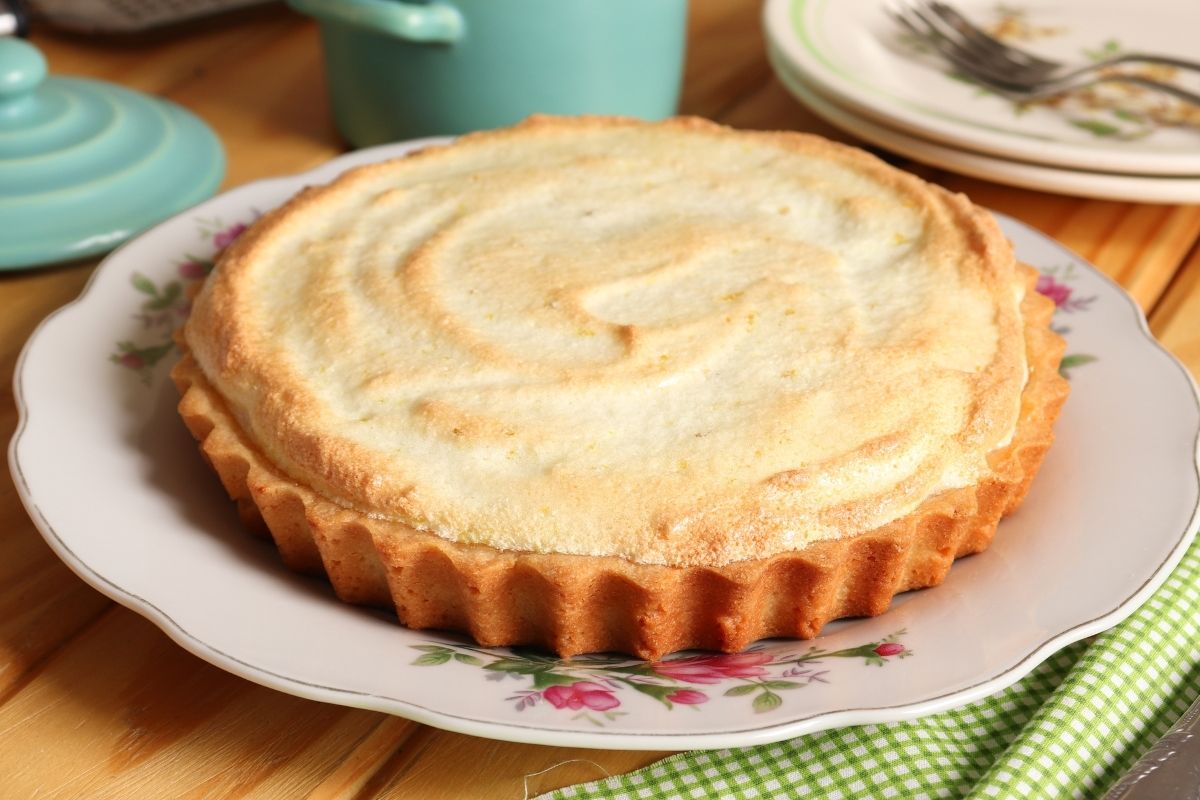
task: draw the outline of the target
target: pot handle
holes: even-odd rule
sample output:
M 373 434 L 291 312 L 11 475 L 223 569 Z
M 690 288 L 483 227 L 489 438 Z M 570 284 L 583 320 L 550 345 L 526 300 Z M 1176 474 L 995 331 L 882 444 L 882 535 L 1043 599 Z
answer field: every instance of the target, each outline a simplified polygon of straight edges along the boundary
M 454 43 L 462 36 L 464 23 L 461 13 L 451 5 L 439 2 L 419 4 L 386 0 L 286 0 L 295 11 L 323 20 L 336 21 L 369 31 L 386 34 L 407 41 L 443 44 Z

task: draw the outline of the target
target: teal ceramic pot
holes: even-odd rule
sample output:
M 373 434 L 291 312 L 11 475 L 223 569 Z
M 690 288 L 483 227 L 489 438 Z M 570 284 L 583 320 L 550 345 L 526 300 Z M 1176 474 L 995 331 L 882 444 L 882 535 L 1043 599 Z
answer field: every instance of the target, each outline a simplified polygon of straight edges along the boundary
M 289 0 L 290 6 L 319 20 L 334 117 L 343 136 L 356 147 L 437 134 L 451 134 L 512 124 L 534 113 L 571 114 L 614 114 L 661 120 L 676 111 L 682 75 L 687 0 L 447 0 L 422 4 L 389 0 Z

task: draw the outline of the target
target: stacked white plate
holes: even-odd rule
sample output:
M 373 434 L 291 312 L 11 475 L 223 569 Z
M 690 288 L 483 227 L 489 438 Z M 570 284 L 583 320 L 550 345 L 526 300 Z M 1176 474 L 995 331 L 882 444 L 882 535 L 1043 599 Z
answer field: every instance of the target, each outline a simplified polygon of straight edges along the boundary
M 768 0 L 763 11 L 769 58 L 780 80 L 800 101 L 825 120 L 860 139 L 923 163 L 1006 184 L 1074 195 L 1139 202 L 1200 203 L 1200 110 L 1156 92 L 1111 84 L 1054 102 L 1021 105 L 962 79 L 943 59 L 894 22 L 882 0 Z M 1200 3 L 1171 0 L 1034 0 L 1014 5 L 997 5 L 991 0 L 954 0 L 955 7 L 982 27 L 998 30 L 1013 44 L 1068 63 L 1081 63 L 1121 52 L 1149 52 L 1195 58 L 1200 19 Z M 1154 67 L 1153 76 L 1200 88 L 1200 77 Z

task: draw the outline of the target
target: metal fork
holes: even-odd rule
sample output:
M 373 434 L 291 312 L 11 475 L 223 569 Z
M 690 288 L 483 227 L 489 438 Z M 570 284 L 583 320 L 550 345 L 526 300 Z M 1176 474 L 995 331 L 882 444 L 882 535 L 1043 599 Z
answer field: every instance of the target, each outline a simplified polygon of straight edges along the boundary
M 973 79 L 989 88 L 1016 99 L 1035 100 L 1066 93 L 1106 82 L 1140 86 L 1169 94 L 1200 106 L 1200 95 L 1173 84 L 1145 77 L 1106 69 L 1114 65 L 1133 62 L 1166 65 L 1200 72 L 1200 64 L 1171 56 L 1129 53 L 1078 67 L 1073 67 L 1043 58 L 1005 43 L 978 28 L 951 6 L 937 0 L 913 0 L 891 6 L 891 14 L 902 25 Z
M 1105 795 L 1104 800 L 1154 800 L 1158 798 L 1174 798 L 1178 800 L 1194 800 L 1200 796 L 1200 699 L 1197 699 L 1183 716 Z

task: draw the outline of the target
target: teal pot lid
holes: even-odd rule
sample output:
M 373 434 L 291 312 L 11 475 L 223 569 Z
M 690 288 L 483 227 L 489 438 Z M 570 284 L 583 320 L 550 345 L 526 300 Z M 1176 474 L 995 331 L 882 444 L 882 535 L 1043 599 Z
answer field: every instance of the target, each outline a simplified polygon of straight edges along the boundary
M 46 60 L 34 46 L 16 38 L 0 37 L 0 269 L 31 267 L 103 253 L 143 229 L 212 195 L 226 170 L 223 149 L 214 132 L 195 115 L 170 102 L 96 80 L 46 76 Z

